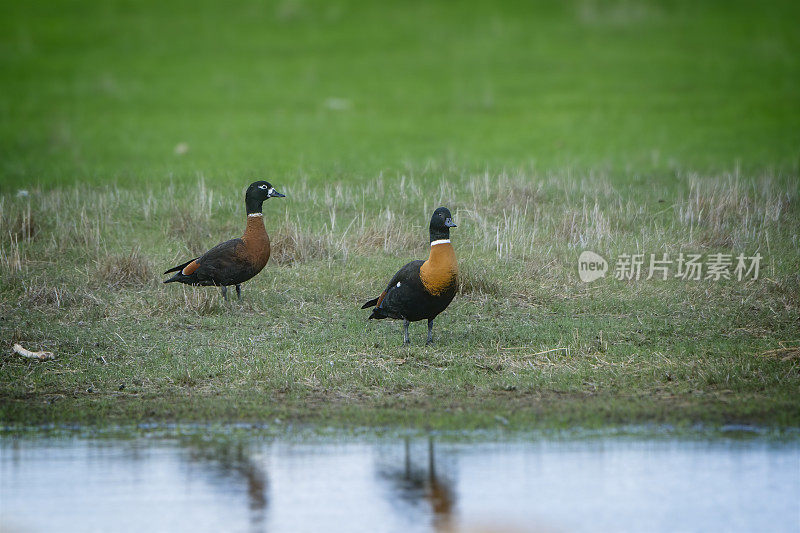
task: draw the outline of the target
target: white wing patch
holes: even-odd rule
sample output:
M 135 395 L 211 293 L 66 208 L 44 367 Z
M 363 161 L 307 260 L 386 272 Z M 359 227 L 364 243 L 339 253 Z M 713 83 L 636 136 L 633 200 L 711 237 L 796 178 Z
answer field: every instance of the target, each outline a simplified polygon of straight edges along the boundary
M 398 282 L 396 285 L 397 289 L 398 288 L 401 286 L 401 282 Z

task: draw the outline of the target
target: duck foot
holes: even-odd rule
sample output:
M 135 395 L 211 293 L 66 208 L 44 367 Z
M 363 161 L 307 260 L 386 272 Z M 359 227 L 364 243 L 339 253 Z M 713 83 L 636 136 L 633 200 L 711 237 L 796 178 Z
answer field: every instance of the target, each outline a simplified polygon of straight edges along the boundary
M 241 284 L 236 284 L 235 289 L 236 287 L 237 299 L 237 300 L 241 301 Z
M 404 320 L 403 327 L 404 340 L 403 343 L 405 345 L 410 345 L 409 332 L 408 330 L 410 322 L 408 320 Z

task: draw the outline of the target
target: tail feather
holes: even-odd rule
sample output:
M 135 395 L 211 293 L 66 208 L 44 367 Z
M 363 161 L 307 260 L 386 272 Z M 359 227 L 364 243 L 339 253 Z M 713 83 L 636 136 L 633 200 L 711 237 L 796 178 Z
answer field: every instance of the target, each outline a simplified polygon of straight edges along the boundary
M 178 270 L 172 277 L 168 279 L 163 281 L 164 284 L 174 282 L 181 281 L 181 278 L 184 278 L 183 274 L 179 271 Z
M 377 297 L 373 299 L 368 301 L 362 305 L 361 309 L 366 309 L 370 307 L 374 307 L 378 302 L 380 297 Z
M 182 264 L 172 268 L 164 272 L 163 274 L 167 274 L 171 272 L 181 271 L 182 270 L 188 265 L 192 262 L 196 260 L 197 258 L 188 261 Z

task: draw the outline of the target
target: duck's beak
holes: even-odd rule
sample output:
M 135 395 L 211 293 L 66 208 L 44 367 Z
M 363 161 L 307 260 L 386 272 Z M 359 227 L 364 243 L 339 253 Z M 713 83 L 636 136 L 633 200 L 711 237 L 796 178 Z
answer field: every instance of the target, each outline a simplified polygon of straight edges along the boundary
M 449 228 L 450 227 L 457 227 L 457 226 L 452 220 L 452 218 L 447 218 L 445 221 L 445 226 Z
M 271 189 L 268 195 L 268 197 L 285 197 L 285 195 L 278 192 L 273 188 L 274 189 Z

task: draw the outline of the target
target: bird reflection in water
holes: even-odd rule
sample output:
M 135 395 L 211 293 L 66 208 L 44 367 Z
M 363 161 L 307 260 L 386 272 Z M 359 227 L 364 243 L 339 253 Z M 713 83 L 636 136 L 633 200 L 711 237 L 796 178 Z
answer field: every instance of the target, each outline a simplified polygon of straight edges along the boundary
M 216 488 L 228 483 L 245 484 L 248 499 L 250 531 L 256 532 L 265 530 L 266 513 L 268 506 L 268 500 L 267 496 L 268 486 L 267 476 L 262 468 L 254 458 L 249 446 L 240 441 L 229 440 L 206 441 L 199 439 L 192 439 L 183 443 L 188 453 L 187 458 L 191 464 L 203 467 L 203 472 L 212 476 L 211 483 Z
M 406 438 L 404 442 L 404 460 L 403 467 L 399 468 L 387 465 L 378 467 L 379 476 L 388 482 L 393 494 L 392 502 L 394 506 L 402 507 L 401 512 L 406 512 L 408 506 L 414 507 L 423 506 L 428 508 L 432 514 L 433 526 L 435 531 L 442 532 L 454 531 L 453 522 L 453 512 L 455 504 L 455 498 L 451 480 L 437 472 L 435 450 L 433 438 L 429 438 L 428 445 L 427 464 L 423 466 L 416 462 L 412 461 L 410 440 Z

